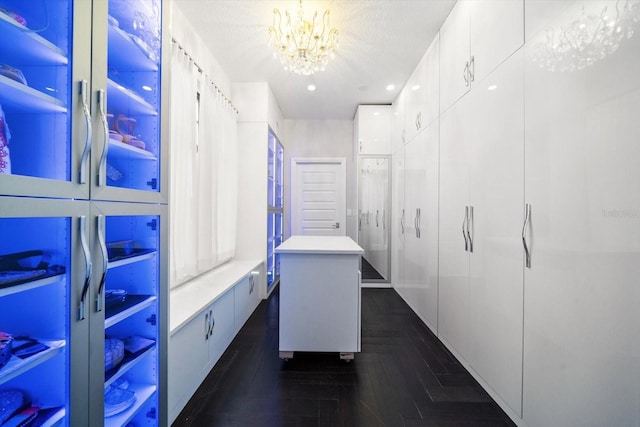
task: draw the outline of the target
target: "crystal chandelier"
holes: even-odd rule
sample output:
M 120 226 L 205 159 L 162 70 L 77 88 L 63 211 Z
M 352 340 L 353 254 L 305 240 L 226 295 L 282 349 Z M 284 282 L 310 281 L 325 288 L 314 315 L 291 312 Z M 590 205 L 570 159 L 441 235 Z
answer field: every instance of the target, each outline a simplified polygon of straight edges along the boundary
M 319 13 L 314 12 L 312 20 L 308 21 L 304 19 L 302 0 L 300 0 L 298 12 L 294 20 L 286 9 L 284 20 L 278 8 L 274 9 L 273 25 L 269 27 L 270 44 L 274 52 L 274 56 L 279 58 L 285 69 L 300 75 L 310 75 L 316 72 L 324 70 L 329 60 L 335 56 L 335 52 L 338 42 L 338 31 L 334 28 L 330 29 L 328 8 L 324 13 L 321 22 L 317 19 Z
M 606 5 L 599 14 L 587 14 L 583 5 L 580 17 L 566 26 L 560 26 L 560 30 L 547 29 L 545 42 L 534 45 L 533 60 L 537 62 L 541 68 L 551 71 L 574 71 L 583 69 L 601 60 L 615 52 L 619 47 L 622 40 L 631 38 L 634 32 L 634 26 L 640 22 L 640 3 L 636 0 L 625 0 L 623 6 L 619 0 L 615 4 L 615 10 L 610 10 Z

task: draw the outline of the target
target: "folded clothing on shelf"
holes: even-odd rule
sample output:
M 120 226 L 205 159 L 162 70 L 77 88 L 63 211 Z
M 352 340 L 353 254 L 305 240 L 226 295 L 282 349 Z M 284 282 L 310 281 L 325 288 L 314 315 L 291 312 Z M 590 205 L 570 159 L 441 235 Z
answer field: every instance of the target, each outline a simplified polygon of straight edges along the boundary
M 113 338 L 107 338 L 104 343 L 105 353 L 105 372 L 110 370 L 114 368 L 121 363 L 124 358 L 124 343 L 122 340 Z
M 33 338 L 24 336 L 14 336 L 13 348 L 12 353 L 17 357 L 24 359 L 28 358 L 37 354 L 50 348 L 50 347 Z
M 7 364 L 11 357 L 12 353 L 12 349 L 13 337 L 9 334 L 5 332 L 0 331 L 0 369 Z
M 0 425 L 4 425 L 6 421 L 10 419 L 15 414 L 25 407 L 27 403 L 24 394 L 18 390 L 0 390 Z
M 33 250 L 9 254 L 0 255 L 0 288 L 14 285 L 26 282 L 47 276 L 51 276 L 64 273 L 64 267 L 55 265 L 49 266 L 51 255 L 39 250 Z
M 18 69 L 5 64 L 0 64 L 0 75 L 3 75 L 13 80 L 23 84 L 28 85 L 25 77 L 23 73 Z
M 133 354 L 140 353 L 146 350 L 151 347 L 155 344 L 154 340 L 139 336 L 130 336 L 124 339 L 125 347 L 126 351 Z
M 9 142 L 11 138 L 11 134 L 6 120 L 4 112 L 0 104 L 0 174 L 11 174 L 11 166 L 9 146 Z
M 12 19 L 17 23 L 21 25 L 26 27 L 27 25 L 27 21 L 23 16 L 16 12 L 12 10 L 1 7 L 0 6 L 0 11 L 8 16 Z
M 104 405 L 105 417 L 109 417 L 125 411 L 134 404 L 136 400 L 136 396 L 134 392 L 128 389 L 129 387 L 129 383 L 125 378 L 121 377 L 115 381 L 105 389 L 104 396 Z
M 40 408 L 39 406 L 30 406 L 21 410 L 21 411 L 14 415 L 3 424 L 2 423 L 2 427 L 23 427 L 32 426 L 31 422 L 37 418 Z

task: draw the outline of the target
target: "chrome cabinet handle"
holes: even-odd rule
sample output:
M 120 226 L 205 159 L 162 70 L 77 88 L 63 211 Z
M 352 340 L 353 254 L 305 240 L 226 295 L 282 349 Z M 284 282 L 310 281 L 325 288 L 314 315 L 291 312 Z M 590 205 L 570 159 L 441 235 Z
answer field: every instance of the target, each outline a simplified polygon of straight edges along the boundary
M 96 298 L 96 312 L 102 311 L 103 307 L 103 292 L 106 279 L 107 272 L 108 266 L 108 252 L 106 246 L 105 234 L 106 230 L 105 223 L 105 219 L 104 215 L 97 215 L 98 238 L 100 247 L 103 261 L 102 270 L 101 280 L 100 281 Z
M 522 230 L 522 240 L 525 253 L 525 265 L 527 268 L 531 268 L 531 256 L 530 252 L 529 247 L 526 240 L 526 231 L 528 227 L 530 219 L 531 209 L 531 204 L 525 204 L 525 218 Z
M 421 238 L 421 210 L 420 208 L 416 208 L 416 236 L 417 238 Z
M 210 320 L 211 324 L 210 329 L 209 336 L 212 336 L 215 325 L 215 319 L 213 314 L 213 310 L 210 310 Z
M 79 184 L 87 184 L 86 171 L 86 167 L 90 152 L 91 152 L 91 145 L 92 130 L 91 115 L 88 98 L 88 82 L 82 79 L 79 83 L 79 89 L 86 129 L 85 143 L 80 163 L 79 178 Z
M 250 287 L 249 290 L 249 294 L 252 294 L 254 290 L 255 283 L 254 280 L 253 273 L 250 273 L 249 278 Z
M 474 210 L 473 206 L 469 206 L 469 215 L 467 223 L 467 235 L 469 242 L 469 252 L 473 252 L 473 244 L 472 233 L 474 224 L 473 223 L 473 214 Z
M 101 88 L 97 93 L 99 112 L 103 131 L 104 145 L 102 154 L 100 159 L 98 173 L 98 186 L 106 186 L 106 165 L 109 148 L 109 134 L 108 123 L 106 115 L 106 92 Z
M 378 229 L 379 225 L 379 210 L 376 210 L 376 226 Z
M 401 234 L 404 234 L 405 232 L 404 217 L 405 219 L 405 209 L 402 209 L 402 213 L 400 221 L 401 229 Z
M 78 321 L 86 319 L 86 298 L 90 283 L 92 272 L 91 254 L 90 253 L 86 233 L 86 216 L 80 216 L 79 219 L 80 234 L 81 246 L 85 262 L 85 277 L 78 309 Z
M 208 340 L 209 335 L 210 331 L 210 324 L 209 317 L 209 313 L 205 313 L 205 335 L 205 340 Z
M 465 86 L 469 86 L 469 63 L 468 60 L 465 64 L 465 66 L 463 72 L 463 77 L 465 82 Z
M 471 56 L 469 72 L 469 76 L 470 76 L 469 80 L 472 82 L 474 81 L 475 77 L 475 61 L 474 56 Z
M 468 243 L 466 231 L 466 225 L 468 221 L 469 210 L 469 206 L 465 206 L 465 214 L 462 225 L 462 232 L 465 243 L 465 251 L 468 251 Z

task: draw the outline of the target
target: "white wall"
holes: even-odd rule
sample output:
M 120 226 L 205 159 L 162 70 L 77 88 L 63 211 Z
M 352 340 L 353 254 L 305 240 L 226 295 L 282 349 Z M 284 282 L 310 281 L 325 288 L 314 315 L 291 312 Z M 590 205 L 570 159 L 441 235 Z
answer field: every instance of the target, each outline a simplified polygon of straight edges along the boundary
M 285 238 L 291 235 L 290 217 L 291 195 L 290 188 L 291 158 L 298 157 L 337 157 L 346 158 L 347 184 L 346 194 L 347 204 L 347 235 L 356 240 L 357 224 L 357 182 L 355 174 L 355 168 L 353 149 L 353 121 L 349 120 L 284 120 L 284 134 L 286 142 L 285 149 L 285 176 L 284 180 L 285 190 Z

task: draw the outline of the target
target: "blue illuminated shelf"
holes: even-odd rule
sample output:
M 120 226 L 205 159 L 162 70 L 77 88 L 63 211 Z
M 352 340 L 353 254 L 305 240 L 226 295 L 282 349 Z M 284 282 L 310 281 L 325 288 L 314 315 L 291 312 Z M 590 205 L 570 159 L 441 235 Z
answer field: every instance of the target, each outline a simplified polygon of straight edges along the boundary
M 5 107 L 14 109 L 15 111 L 33 113 L 66 113 L 67 109 L 62 101 L 41 92 L 28 86 L 8 78 L 4 76 L 0 75 L 0 103 Z
M 127 362 L 122 363 L 118 368 L 115 374 L 106 380 L 104 385 L 105 389 L 115 381 L 130 370 L 142 360 L 146 356 L 155 350 L 155 344 L 149 348 L 133 359 Z
M 108 56 L 109 66 L 120 71 L 158 71 L 158 62 L 150 59 L 132 39 L 128 34 L 119 28 L 109 24 L 108 43 Z
M 0 34 L 3 34 L 3 42 L 0 46 L 0 52 L 6 52 L 14 63 L 9 65 L 63 65 L 69 63 L 67 58 L 62 50 L 38 34 L 19 24 L 6 14 L 0 12 Z
M 139 262 L 144 260 L 153 258 L 157 251 L 152 251 L 150 252 L 139 255 L 117 260 L 118 261 L 109 261 L 108 265 L 108 269 L 119 267 L 129 264 Z
M 64 350 L 65 344 L 64 340 L 59 341 L 40 341 L 44 344 L 48 345 L 49 349 L 45 350 L 26 359 L 21 359 L 16 356 L 12 356 L 8 363 L 0 370 L 0 385 L 32 369 L 50 359 Z
M 157 157 L 153 153 L 113 139 L 109 139 L 109 154 L 119 158 L 125 158 L 141 160 L 157 160 Z
M 105 329 L 106 329 L 131 316 L 153 305 L 157 298 L 156 296 L 131 295 L 126 297 L 128 302 L 134 300 L 136 304 L 126 308 L 125 309 L 114 314 L 105 319 Z M 138 300 L 133 299 L 136 297 L 140 297 Z
M 126 425 L 130 421 L 131 421 L 138 411 L 154 394 L 156 390 L 156 385 L 130 383 L 128 390 L 135 392 L 136 400 L 134 405 L 126 411 L 123 412 L 110 417 L 106 417 L 104 423 L 105 427 L 118 426 L 118 427 Z
M 157 110 L 153 106 L 143 99 L 140 95 L 109 79 L 107 84 L 108 89 L 107 96 L 110 110 L 121 112 L 126 112 L 130 115 L 144 115 L 157 116 L 158 114 Z
M 0 297 L 18 293 L 29 290 L 57 283 L 61 281 L 66 281 L 66 274 L 59 274 L 61 275 L 52 276 L 37 280 L 30 281 L 26 283 L 11 286 L 4 288 L 0 288 Z

